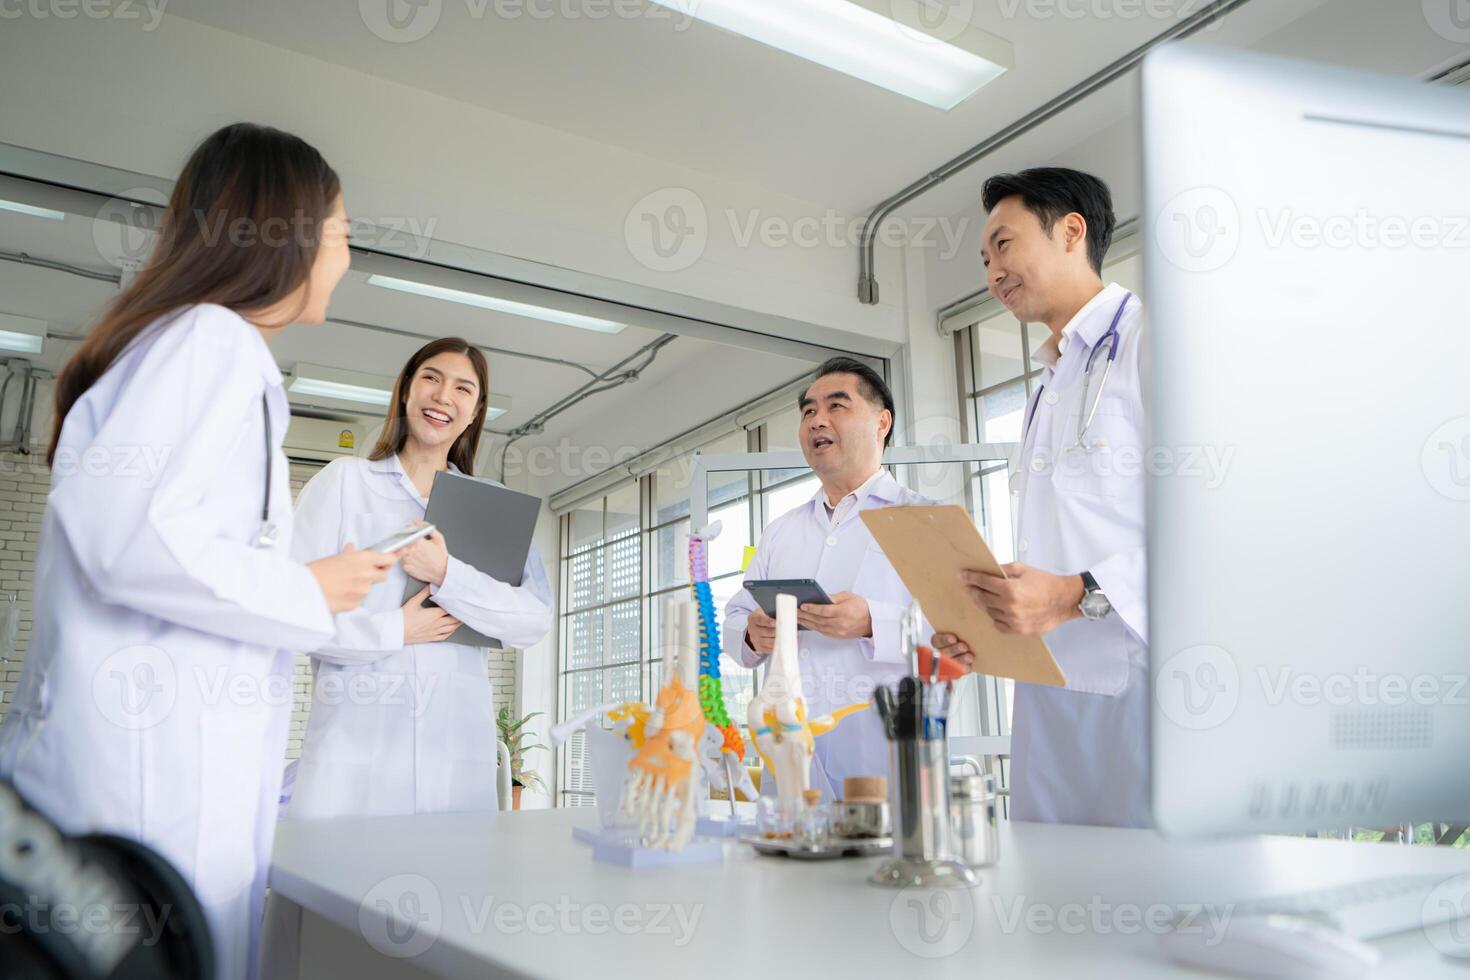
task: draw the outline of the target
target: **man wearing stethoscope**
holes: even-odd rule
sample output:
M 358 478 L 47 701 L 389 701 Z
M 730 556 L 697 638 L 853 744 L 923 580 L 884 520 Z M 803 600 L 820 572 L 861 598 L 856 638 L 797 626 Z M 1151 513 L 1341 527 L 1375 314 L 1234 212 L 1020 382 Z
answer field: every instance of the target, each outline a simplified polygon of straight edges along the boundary
M 1052 334 L 1032 358 L 1046 365 L 1026 410 L 1020 455 L 1012 464 L 1012 490 L 1018 497 L 1017 562 L 1004 567 L 1005 577 L 965 572 L 965 590 L 1004 632 L 1042 636 L 1068 679 L 1065 689 L 1016 683 L 1012 730 L 1012 818 L 1023 820 L 1127 826 L 1149 826 L 1148 727 L 1144 449 L 1146 442 L 1140 375 L 1143 318 L 1140 300 L 1116 284 L 1104 285 L 1099 273 L 1115 224 L 1108 187 L 1091 175 L 1059 168 L 1041 168 L 990 178 L 982 200 L 989 214 L 981 242 L 990 291 L 1022 322 L 1045 324 Z M 933 641 L 963 659 L 971 652 L 951 634 L 940 634 Z

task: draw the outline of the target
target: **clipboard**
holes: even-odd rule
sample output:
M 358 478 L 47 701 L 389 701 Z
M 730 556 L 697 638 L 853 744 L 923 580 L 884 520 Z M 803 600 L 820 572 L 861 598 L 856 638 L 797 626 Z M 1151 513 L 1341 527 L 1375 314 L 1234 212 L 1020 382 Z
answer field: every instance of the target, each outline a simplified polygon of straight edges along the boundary
M 957 505 L 911 505 L 861 511 L 860 516 L 936 632 L 955 633 L 974 654 L 974 672 L 1042 685 L 1065 686 L 1065 675 L 1040 637 L 1001 634 L 985 611 L 974 605 L 964 592 L 959 579 L 960 570 L 971 569 L 1002 575 L 1000 567 L 965 509 Z
M 540 498 L 514 491 L 492 482 L 441 470 L 435 475 L 424 518 L 443 532 L 451 556 L 500 581 L 515 586 L 521 585 L 541 504 Z M 503 643 L 462 624 L 447 640 L 455 644 L 503 649 Z M 402 601 L 407 602 L 423 588 L 425 583 L 409 577 Z M 436 605 L 431 597 L 424 600 L 424 606 Z

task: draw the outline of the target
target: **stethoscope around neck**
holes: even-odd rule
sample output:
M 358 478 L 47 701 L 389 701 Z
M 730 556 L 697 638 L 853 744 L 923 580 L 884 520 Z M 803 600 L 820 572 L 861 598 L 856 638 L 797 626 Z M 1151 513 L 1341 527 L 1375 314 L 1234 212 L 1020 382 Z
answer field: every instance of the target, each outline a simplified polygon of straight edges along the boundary
M 257 548 L 273 548 L 279 543 L 281 535 L 280 528 L 271 521 L 269 512 L 270 494 L 273 472 L 273 448 L 272 428 L 267 394 L 263 392 L 261 400 L 265 435 L 265 473 L 260 528 L 252 544 Z
M 1107 330 L 1089 352 L 1082 380 L 1082 402 L 1083 412 L 1079 412 L 1076 439 L 1072 445 L 1063 448 L 1065 452 L 1079 448 L 1088 453 L 1097 446 L 1088 444 L 1087 435 L 1095 416 L 1120 345 L 1119 323 L 1132 294 L 1127 292 L 1118 307 Z M 1036 411 L 1045 388 L 1044 384 L 1039 386 L 1028 409 L 1023 434 L 1023 444 L 1035 417 Z M 1095 365 L 1100 355 L 1106 348 L 1106 356 L 1095 394 L 1089 402 L 1088 396 Z

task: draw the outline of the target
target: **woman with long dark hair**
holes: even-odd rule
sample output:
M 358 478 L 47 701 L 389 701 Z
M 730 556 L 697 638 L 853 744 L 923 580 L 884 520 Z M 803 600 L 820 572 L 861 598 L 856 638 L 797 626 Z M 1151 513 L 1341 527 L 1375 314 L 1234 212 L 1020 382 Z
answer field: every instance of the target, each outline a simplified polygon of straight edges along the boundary
M 520 586 L 502 582 L 449 555 L 443 534 L 436 532 L 405 549 L 386 582 L 374 588 L 358 611 L 337 617 L 337 636 L 313 653 L 313 702 L 288 814 L 294 819 L 496 809 L 496 729 L 486 650 L 449 640 L 461 623 L 517 649 L 536 644 L 549 632 L 552 616 L 550 587 L 543 564 L 534 550 L 528 555 Z M 446 471 L 471 477 L 488 404 L 489 371 L 482 351 L 460 338 L 437 339 L 418 350 L 398 373 L 383 433 L 367 458 L 336 459 L 310 480 L 297 497 L 295 556 L 304 561 L 335 552 L 346 542 L 380 537 L 424 516 L 435 474 Z M 428 583 L 418 596 L 402 601 L 408 577 Z
M 354 609 L 395 560 L 371 551 L 334 553 L 308 565 L 291 559 L 292 517 L 282 443 L 290 416 L 282 378 L 265 342 L 291 323 L 322 323 L 329 297 L 349 264 L 339 178 L 316 150 L 298 138 L 266 127 L 238 123 L 215 132 L 195 150 L 177 180 L 150 260 L 109 308 L 56 378 L 54 425 L 48 452 L 54 475 L 36 559 L 34 632 L 15 699 L 0 730 L 0 772 L 68 832 L 106 831 L 141 840 L 160 852 L 189 880 L 209 916 L 219 978 L 252 975 L 292 700 L 292 651 L 310 651 L 333 636 L 333 615 Z

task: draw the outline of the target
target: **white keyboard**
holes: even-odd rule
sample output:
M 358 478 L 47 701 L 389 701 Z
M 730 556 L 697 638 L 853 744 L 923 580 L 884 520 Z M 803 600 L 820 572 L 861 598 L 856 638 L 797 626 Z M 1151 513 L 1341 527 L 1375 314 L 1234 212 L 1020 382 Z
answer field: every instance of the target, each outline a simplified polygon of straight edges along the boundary
M 1357 939 L 1368 940 L 1470 916 L 1470 874 L 1456 875 L 1425 875 L 1385 877 L 1291 895 L 1237 904 L 1233 910 L 1233 917 L 1274 913 L 1290 914 L 1317 920 Z

